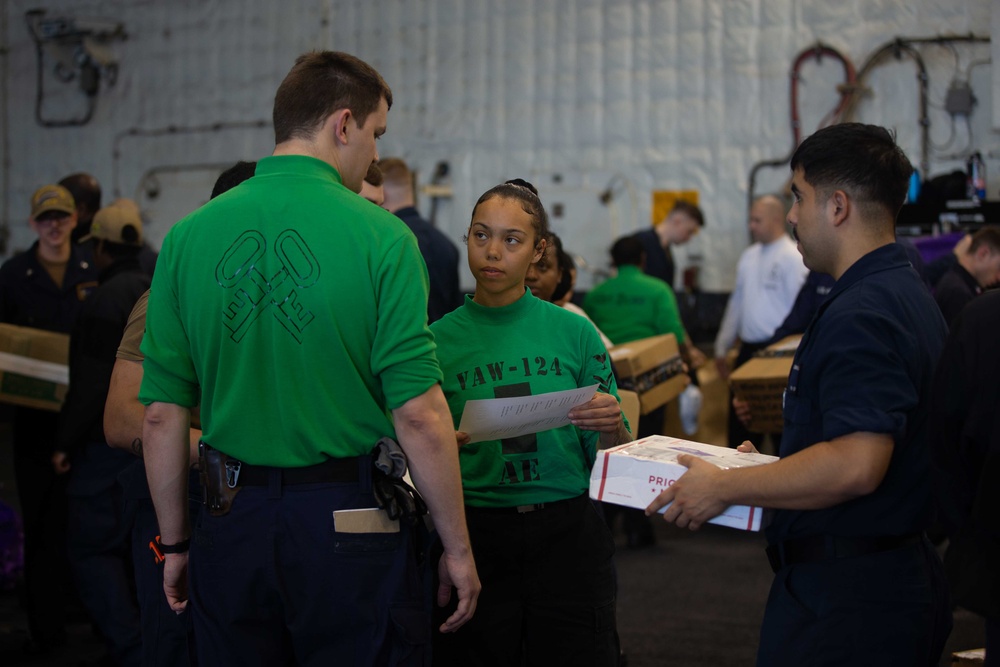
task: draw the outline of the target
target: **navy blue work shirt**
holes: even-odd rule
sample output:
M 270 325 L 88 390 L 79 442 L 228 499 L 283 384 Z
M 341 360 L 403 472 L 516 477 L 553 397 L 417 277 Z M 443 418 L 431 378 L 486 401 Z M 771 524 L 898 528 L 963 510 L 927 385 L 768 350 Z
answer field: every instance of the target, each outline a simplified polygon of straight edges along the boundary
M 768 344 L 773 344 L 789 336 L 803 333 L 823 302 L 827 297 L 836 281 L 831 276 L 813 271 L 810 271 L 789 313 L 773 335 Z
M 674 283 L 675 265 L 669 246 L 665 249 L 653 227 L 636 233 L 632 236 L 642 243 L 646 256 L 644 271 L 647 275 L 659 278 L 672 287 L 675 287 Z
M 847 537 L 904 535 L 921 532 L 926 526 L 930 505 L 929 449 L 926 435 L 929 398 L 934 370 L 948 329 L 933 299 L 899 244 L 887 244 L 863 256 L 841 276 L 806 331 L 795 356 L 784 399 L 784 431 L 779 454 L 785 458 L 816 443 L 861 431 L 893 436 L 894 449 L 886 476 L 874 493 L 821 510 L 774 510 L 766 535 L 771 544 L 793 537 L 828 535 Z
M 428 308 L 428 323 L 432 323 L 459 307 L 464 299 L 459 286 L 459 269 L 460 254 L 458 248 L 446 235 L 420 216 L 415 207 L 405 207 L 394 212 L 411 230 L 417 238 L 418 247 L 428 269 L 429 283 Z
M 37 258 L 38 240 L 29 249 L 7 260 L 0 268 L 0 322 L 69 334 L 85 300 L 97 286 L 98 272 L 92 261 L 92 256 L 82 247 L 72 246 L 62 285 L 57 286 Z

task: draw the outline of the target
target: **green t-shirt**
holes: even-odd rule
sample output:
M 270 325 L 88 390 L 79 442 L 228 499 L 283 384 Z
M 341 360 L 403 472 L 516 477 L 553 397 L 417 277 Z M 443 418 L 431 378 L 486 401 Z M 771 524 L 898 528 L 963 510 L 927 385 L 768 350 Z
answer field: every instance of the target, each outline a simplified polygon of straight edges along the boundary
M 584 299 L 583 308 L 599 328 L 617 345 L 648 337 L 669 333 L 674 333 L 679 344 L 685 342 L 684 330 L 673 289 L 663 281 L 645 274 L 638 266 L 626 265 L 618 268 L 618 274 L 593 288 Z
M 516 303 L 500 308 L 483 307 L 467 296 L 464 305 L 430 326 L 436 338 L 444 379 L 442 384 L 457 430 L 467 400 L 533 395 L 599 384 L 599 389 L 617 397 L 617 389 L 606 350 L 591 322 L 550 303 L 539 300 L 528 291 Z M 481 507 L 505 507 L 554 501 L 578 496 L 588 490 L 590 471 L 596 456 L 599 433 L 568 425 L 527 436 L 469 444 L 460 448 L 460 460 L 466 504 Z
M 395 435 L 389 412 L 441 381 L 432 336 L 426 324 L 428 278 L 414 235 L 399 219 L 343 187 L 339 174 L 326 163 L 306 156 L 277 156 L 260 160 L 254 177 L 213 200 L 175 225 L 164 241 L 150 295 L 142 351 L 145 357 L 140 400 L 147 405 L 157 400 L 192 407 L 200 402 L 205 442 L 250 464 L 295 467 L 319 463 L 329 457 L 355 456 L 369 451 L 380 437 Z

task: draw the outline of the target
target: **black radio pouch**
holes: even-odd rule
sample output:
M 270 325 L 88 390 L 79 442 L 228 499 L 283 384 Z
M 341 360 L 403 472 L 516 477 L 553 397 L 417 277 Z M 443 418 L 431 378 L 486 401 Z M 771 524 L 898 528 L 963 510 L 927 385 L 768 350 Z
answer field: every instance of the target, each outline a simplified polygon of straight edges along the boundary
M 236 484 L 238 477 L 240 462 L 235 460 L 231 460 L 228 456 L 203 442 L 199 442 L 200 479 L 204 495 L 203 500 L 210 515 L 215 516 L 224 516 L 231 510 L 234 499 L 241 487 Z
M 413 525 L 427 512 L 427 507 L 417 491 L 403 480 L 407 467 L 405 455 L 401 447 L 392 438 L 383 437 L 376 444 L 372 452 L 373 471 L 372 480 L 372 489 L 378 505 L 387 512 L 391 520 L 404 520 Z

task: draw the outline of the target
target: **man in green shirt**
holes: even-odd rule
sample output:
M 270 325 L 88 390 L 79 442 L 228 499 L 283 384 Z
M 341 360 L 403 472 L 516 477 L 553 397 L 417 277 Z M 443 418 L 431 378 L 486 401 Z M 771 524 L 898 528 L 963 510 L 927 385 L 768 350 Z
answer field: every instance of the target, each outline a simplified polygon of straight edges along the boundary
M 664 282 L 643 273 L 644 251 L 642 245 L 635 237 L 622 237 L 612 246 L 611 253 L 613 262 L 618 274 L 592 289 L 584 300 L 583 308 L 602 331 L 617 345 L 639 339 L 667 333 L 674 333 L 680 346 L 687 341 L 673 290 Z
M 426 319 L 427 277 L 413 234 L 394 216 L 357 196 L 369 166 L 378 159 L 376 141 L 384 132 L 393 94 L 377 71 L 351 55 L 317 51 L 300 57 L 277 91 L 274 104 L 275 151 L 257 163 L 256 175 L 178 222 L 165 239 L 149 299 L 140 400 L 147 406 L 143 434 L 146 470 L 161 532 L 165 593 L 175 612 L 187 608 L 189 543 L 194 626 L 199 664 L 389 664 L 427 649 L 411 639 L 429 631 L 429 604 L 425 604 L 410 523 L 390 521 L 375 508 L 369 452 L 381 437 L 396 437 L 408 457 L 413 481 L 424 496 L 444 546 L 438 602 L 445 603 L 452 585 L 458 588 L 459 608 L 441 627 L 445 633 L 459 628 L 474 612 L 479 586 L 464 520 L 456 442 Z M 200 399 L 203 440 L 225 460 L 224 478 L 214 491 L 234 490 L 226 513 L 204 507 L 193 534 L 187 522 L 188 415 Z

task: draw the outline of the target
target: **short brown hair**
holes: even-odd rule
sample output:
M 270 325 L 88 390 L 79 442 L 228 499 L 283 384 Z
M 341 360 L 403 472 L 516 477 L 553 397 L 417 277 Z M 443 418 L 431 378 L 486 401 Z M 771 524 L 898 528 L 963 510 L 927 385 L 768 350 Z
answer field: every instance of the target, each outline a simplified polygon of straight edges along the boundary
M 989 248 L 993 252 L 1000 252 L 1000 229 L 992 228 L 983 228 L 974 233 L 969 247 L 967 253 L 970 255 L 974 254 L 979 248 L 984 246 Z
M 399 158 L 391 157 L 380 160 L 378 164 L 384 175 L 387 182 L 397 186 L 402 185 L 413 186 L 413 174 L 407 165 L 405 161 Z
M 392 107 L 392 91 L 378 72 L 364 61 L 346 53 L 330 51 L 313 52 L 300 55 L 276 92 L 273 110 L 273 120 L 276 145 L 294 138 L 311 139 L 320 123 L 337 110 L 346 108 L 352 112 L 359 126 L 363 126 L 369 115 L 377 109 L 382 98 Z

